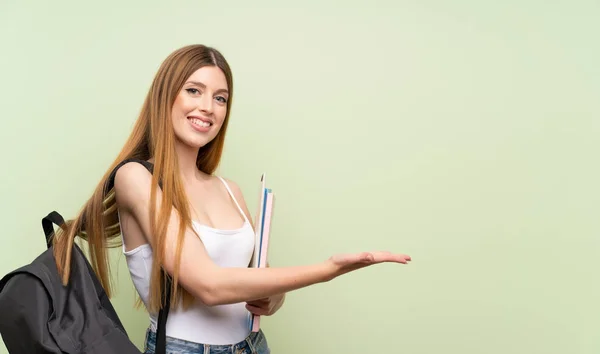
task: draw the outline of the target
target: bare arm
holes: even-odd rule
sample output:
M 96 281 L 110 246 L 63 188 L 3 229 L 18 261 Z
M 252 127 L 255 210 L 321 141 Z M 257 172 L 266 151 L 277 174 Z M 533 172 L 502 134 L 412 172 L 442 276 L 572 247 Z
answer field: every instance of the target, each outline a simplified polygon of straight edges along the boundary
M 208 306 L 251 301 L 295 290 L 318 283 L 325 282 L 345 273 L 379 261 L 369 254 L 332 258 L 324 262 L 312 265 L 277 268 L 227 268 L 216 265 L 208 255 L 201 241 L 192 230 L 187 229 L 184 236 L 179 275 L 181 285 Z M 154 241 L 150 234 L 150 222 L 149 218 L 151 175 L 144 167 L 136 163 L 128 163 L 120 168 L 115 177 L 115 189 L 120 212 L 129 213 L 138 224 L 149 243 L 154 247 Z M 165 262 L 163 266 L 169 274 L 173 274 L 178 231 L 180 222 L 180 214 L 173 208 L 168 223 L 165 244 Z M 156 211 L 160 208 L 162 193 L 158 188 Z
M 255 302 L 250 301 L 248 305 L 262 305 L 270 309 L 269 314 L 277 312 L 282 306 L 285 301 L 286 293 L 279 293 L 263 299 L 259 299 Z M 251 224 L 253 229 L 255 230 L 255 227 L 252 216 L 247 206 L 245 199 L 241 190 L 237 184 L 233 180 L 226 179 L 227 183 L 229 186 L 235 198 L 238 202 L 246 217 Z M 270 267 L 268 260 L 265 267 Z

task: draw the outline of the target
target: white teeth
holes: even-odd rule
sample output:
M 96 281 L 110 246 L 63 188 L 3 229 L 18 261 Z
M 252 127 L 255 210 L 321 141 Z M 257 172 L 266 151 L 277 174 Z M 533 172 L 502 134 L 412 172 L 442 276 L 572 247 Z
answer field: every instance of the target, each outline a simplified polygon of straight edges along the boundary
M 207 122 L 205 122 L 199 119 L 194 118 L 190 118 L 191 122 L 197 125 L 204 127 L 209 127 L 211 124 Z

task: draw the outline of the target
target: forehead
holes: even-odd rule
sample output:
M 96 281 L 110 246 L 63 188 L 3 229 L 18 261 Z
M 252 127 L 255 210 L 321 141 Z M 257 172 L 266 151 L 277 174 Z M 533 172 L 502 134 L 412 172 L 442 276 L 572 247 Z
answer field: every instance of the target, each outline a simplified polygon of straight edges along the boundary
M 205 66 L 197 70 L 190 76 L 186 82 L 191 82 L 191 81 L 203 84 L 207 87 L 215 90 L 228 89 L 227 81 L 225 76 L 221 69 L 215 66 Z

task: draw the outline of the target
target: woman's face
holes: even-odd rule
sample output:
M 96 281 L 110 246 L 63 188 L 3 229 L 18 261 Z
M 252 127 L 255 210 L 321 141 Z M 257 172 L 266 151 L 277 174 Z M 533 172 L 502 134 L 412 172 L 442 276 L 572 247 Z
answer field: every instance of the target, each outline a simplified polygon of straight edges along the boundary
M 200 148 L 214 139 L 218 133 L 224 121 L 227 111 L 227 103 L 229 96 L 226 78 L 223 72 L 217 66 L 205 66 L 194 72 L 184 84 L 176 99 L 172 109 L 172 119 L 174 131 L 178 140 L 191 147 Z

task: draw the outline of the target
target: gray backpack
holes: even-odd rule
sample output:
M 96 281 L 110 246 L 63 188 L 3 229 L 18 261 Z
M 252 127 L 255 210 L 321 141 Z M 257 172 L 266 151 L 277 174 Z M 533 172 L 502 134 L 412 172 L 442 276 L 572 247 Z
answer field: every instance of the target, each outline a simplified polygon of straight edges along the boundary
M 70 279 L 67 287 L 63 286 L 57 270 L 50 240 L 54 232 L 54 225 L 62 225 L 65 221 L 60 214 L 54 211 L 42 219 L 42 225 L 45 233 L 47 249 L 30 263 L 8 273 L 0 281 L 0 334 L 9 353 L 20 354 L 142 354 L 130 340 L 123 325 L 82 250 L 74 243 Z M 165 327 L 169 306 L 159 312 L 156 353 L 164 354 L 166 346 Z M 153 166 L 144 161 L 134 159 L 123 161 L 113 172 L 110 184 L 112 185 L 116 170 L 126 162 L 133 161 L 141 163 L 151 171 Z M 166 291 L 163 295 L 164 303 L 169 304 L 170 292 Z M 167 277 L 168 285 L 171 280 Z

